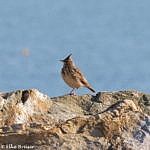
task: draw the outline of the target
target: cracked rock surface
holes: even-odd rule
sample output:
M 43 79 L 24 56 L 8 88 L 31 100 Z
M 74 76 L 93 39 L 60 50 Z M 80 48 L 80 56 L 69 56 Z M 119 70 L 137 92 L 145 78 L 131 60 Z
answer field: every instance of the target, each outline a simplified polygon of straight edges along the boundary
M 0 149 L 7 149 L 9 145 L 14 146 L 19 149 L 17 146 L 25 146 L 24 148 L 39 150 L 104 150 L 149 150 L 150 148 L 150 95 L 135 91 L 102 92 L 97 93 L 95 96 L 90 95 L 76 96 L 64 95 L 66 96 L 55 97 L 51 98 L 35 89 L 31 89 L 27 90 L 21 90 L 5 93 L 0 93 Z

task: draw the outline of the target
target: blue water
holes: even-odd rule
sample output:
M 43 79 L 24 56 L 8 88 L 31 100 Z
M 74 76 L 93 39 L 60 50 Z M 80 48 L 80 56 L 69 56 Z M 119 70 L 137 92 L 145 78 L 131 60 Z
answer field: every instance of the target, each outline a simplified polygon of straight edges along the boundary
M 140 90 L 146 92 L 150 92 L 150 17 L 150 0 L 108 0 L 82 0 L 65 0 L 61 1 L 51 0 L 14 0 L 1 0 L 0 3 L 0 91 L 8 91 L 20 89 L 36 88 L 45 93 L 52 96 L 62 95 L 69 92 L 70 88 L 61 80 L 60 71 L 62 65 L 58 60 L 63 58 L 68 54 L 73 53 L 73 58 L 78 66 L 84 73 L 88 80 L 97 91 L 112 91 L 126 89 L 131 89 Z M 80 94 L 91 92 L 83 88 L 77 91 Z M 25 50 L 29 51 L 29 56 L 24 56 L 22 52 Z

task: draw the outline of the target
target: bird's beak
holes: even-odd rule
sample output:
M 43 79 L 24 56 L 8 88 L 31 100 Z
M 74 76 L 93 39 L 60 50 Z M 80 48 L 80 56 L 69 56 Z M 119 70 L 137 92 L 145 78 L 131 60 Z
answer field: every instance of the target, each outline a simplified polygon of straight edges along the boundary
M 60 62 L 64 62 L 64 60 L 59 60 Z

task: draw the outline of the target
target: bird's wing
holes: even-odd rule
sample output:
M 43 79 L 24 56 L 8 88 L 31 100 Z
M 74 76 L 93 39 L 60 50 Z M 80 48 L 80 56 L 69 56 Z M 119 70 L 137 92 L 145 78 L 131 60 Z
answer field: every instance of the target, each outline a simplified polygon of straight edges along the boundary
M 89 89 L 93 92 L 95 92 L 95 91 L 90 85 L 84 76 L 81 72 L 80 69 L 76 68 L 73 68 L 72 71 L 73 77 L 80 81 L 82 84 L 83 85 Z
M 73 76 L 78 79 L 79 79 L 82 84 L 86 86 L 89 86 L 89 84 L 85 77 L 84 76 L 81 72 L 79 68 L 73 68 L 72 72 L 73 70 Z

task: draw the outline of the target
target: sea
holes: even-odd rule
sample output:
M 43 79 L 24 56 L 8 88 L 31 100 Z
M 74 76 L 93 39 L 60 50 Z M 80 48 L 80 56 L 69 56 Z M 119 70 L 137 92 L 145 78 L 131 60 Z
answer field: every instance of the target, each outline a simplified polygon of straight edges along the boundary
M 0 0 L 0 91 L 5 92 L 14 91 L 20 89 L 29 89 L 34 88 L 39 90 L 39 91 L 52 97 L 67 94 L 72 89 L 65 84 L 61 77 L 60 71 L 63 65 L 59 60 L 64 58 L 68 55 L 72 53 L 72 57 L 76 65 L 80 68 L 87 79 L 92 86 L 97 92 L 106 91 L 137 90 L 143 92 L 150 93 L 150 7 L 150 0 L 108 0 L 60 0 L 62 1 L 52 0 Z M 81 88 L 75 92 L 80 95 L 85 94 L 92 94 L 87 88 Z

